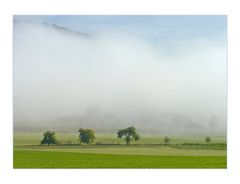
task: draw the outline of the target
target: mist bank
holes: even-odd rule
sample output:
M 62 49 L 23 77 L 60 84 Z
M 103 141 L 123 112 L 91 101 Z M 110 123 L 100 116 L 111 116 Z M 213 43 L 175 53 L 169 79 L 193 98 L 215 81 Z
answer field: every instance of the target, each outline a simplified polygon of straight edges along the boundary
M 226 133 L 226 46 L 203 38 L 179 39 L 166 46 L 167 40 L 153 42 L 143 38 L 114 29 L 92 35 L 71 30 L 55 25 L 15 20 L 13 32 L 13 102 L 14 126 L 16 131 L 33 131 L 49 129 L 73 132 L 80 127 L 90 127 L 102 132 L 112 132 L 119 128 L 133 125 L 142 132 L 151 133 L 176 134 L 200 134 L 209 133 L 222 134 Z
M 179 114 L 171 112 L 166 113 L 162 113 L 157 115 L 152 114 L 147 116 L 145 115 L 139 115 L 138 117 L 120 116 L 122 117 L 109 113 L 104 113 L 100 111 L 97 111 L 96 107 L 92 107 L 90 112 L 89 110 L 82 115 L 75 115 L 44 120 L 35 120 L 34 122 L 27 119 L 23 119 L 15 122 L 14 125 L 14 133 L 26 132 L 25 133 L 43 132 L 47 130 L 53 130 L 57 132 L 70 133 L 76 133 L 80 127 L 86 128 L 90 128 L 94 129 L 98 133 L 109 133 L 114 134 L 118 131 L 116 130 L 132 126 L 136 127 L 139 132 L 143 135 L 210 135 L 226 135 L 226 131 L 227 125 L 220 121 L 217 117 L 213 115 L 205 122 L 198 122 L 193 120 L 186 114 Z

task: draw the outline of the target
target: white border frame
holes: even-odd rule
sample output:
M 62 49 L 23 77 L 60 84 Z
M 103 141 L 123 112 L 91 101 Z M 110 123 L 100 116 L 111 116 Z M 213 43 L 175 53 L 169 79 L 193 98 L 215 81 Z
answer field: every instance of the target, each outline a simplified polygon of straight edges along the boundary
M 0 93 L 0 121 L 1 125 L 0 132 L 1 147 L 0 156 L 0 183 L 22 183 L 26 184 L 35 182 L 35 184 L 50 183 L 84 182 L 95 183 L 144 183 L 148 182 L 161 183 L 181 183 L 188 184 L 217 183 L 239 183 L 240 179 L 240 121 L 239 114 L 240 109 L 239 104 L 240 100 L 239 96 L 240 92 L 240 73 L 239 68 L 240 64 L 240 7 L 236 1 L 232 0 L 203 0 L 199 1 L 187 0 L 170 0 L 166 1 L 156 0 L 137 0 L 139 1 L 121 0 L 117 1 L 105 0 L 100 1 L 94 0 L 83 1 L 77 0 L 9 0 L 4 2 L 0 2 Z M 221 14 L 228 16 L 228 169 L 93 169 L 29 169 L 13 170 L 12 140 L 13 136 L 12 117 L 12 16 L 16 14 L 37 14 L 41 15 L 48 14 L 66 14 L 77 15 L 81 14 L 90 15 L 95 14 L 114 15 L 137 14 L 146 15 L 150 14 L 167 15 L 212 15 Z

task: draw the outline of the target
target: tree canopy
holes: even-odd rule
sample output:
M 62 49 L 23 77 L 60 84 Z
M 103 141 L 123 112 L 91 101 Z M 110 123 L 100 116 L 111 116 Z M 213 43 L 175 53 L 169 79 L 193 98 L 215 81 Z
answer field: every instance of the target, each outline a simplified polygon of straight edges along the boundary
M 120 138 L 124 138 L 124 139 L 128 145 L 131 141 L 136 141 L 140 139 L 140 135 L 137 132 L 135 128 L 136 127 L 130 127 L 123 129 L 119 129 L 117 133 L 117 137 Z
M 170 142 L 170 138 L 166 136 L 165 138 L 164 136 L 164 143 L 167 144 Z
M 80 133 L 79 135 L 80 141 L 81 143 L 85 143 L 88 144 L 93 143 L 95 139 L 96 139 L 94 130 L 92 129 L 86 129 L 80 128 L 78 132 Z
M 57 141 L 55 136 L 55 132 L 51 131 L 46 131 L 43 135 L 44 137 L 41 142 L 41 144 L 47 144 L 48 145 L 53 144 L 57 144 Z
M 211 141 L 211 137 L 207 136 L 206 138 L 205 136 L 205 141 L 206 143 L 210 143 Z

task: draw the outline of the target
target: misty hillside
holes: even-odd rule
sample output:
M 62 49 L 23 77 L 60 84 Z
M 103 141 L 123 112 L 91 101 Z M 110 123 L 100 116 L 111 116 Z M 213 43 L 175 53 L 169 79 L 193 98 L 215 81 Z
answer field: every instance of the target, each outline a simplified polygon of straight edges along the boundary
M 161 41 L 154 43 L 132 34 L 113 30 L 92 35 L 54 24 L 14 20 L 13 43 L 13 97 L 14 131 L 40 131 L 51 129 L 66 132 L 76 132 L 79 127 L 86 127 L 93 128 L 100 132 L 114 132 L 119 128 L 134 125 L 141 133 L 170 134 L 226 134 L 226 86 L 225 49 L 216 44 L 203 40 L 182 40 L 170 46 L 171 54 L 165 52 Z M 183 48 L 182 43 L 187 49 Z
M 19 121 L 15 122 L 14 128 L 15 132 L 38 132 L 50 129 L 62 132 L 76 132 L 81 127 L 90 127 L 94 129 L 99 133 L 115 133 L 119 129 L 130 126 L 135 126 L 141 133 L 148 134 L 173 135 L 199 135 L 208 134 L 225 135 L 226 124 L 225 126 L 214 116 L 210 117 L 208 122 L 205 122 L 201 124 L 193 121 L 189 116 L 185 114 L 167 113 L 163 113 L 158 116 L 154 115 L 148 117 L 139 115 L 139 117 L 132 117 L 132 118 L 120 116 L 114 114 L 101 112 L 100 106 L 92 106 L 87 109 L 83 115 L 68 116 L 64 117 L 60 117 L 55 119 L 36 122 L 35 121 L 35 125 L 27 119 L 23 119 Z M 212 121 L 215 121 L 213 125 Z

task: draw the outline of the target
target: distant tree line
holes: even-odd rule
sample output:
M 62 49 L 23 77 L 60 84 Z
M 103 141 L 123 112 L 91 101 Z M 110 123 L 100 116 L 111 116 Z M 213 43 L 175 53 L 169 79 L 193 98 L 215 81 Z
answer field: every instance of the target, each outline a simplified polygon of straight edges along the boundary
M 138 141 L 140 138 L 140 136 L 135 127 L 131 126 L 124 129 L 119 129 L 117 132 L 117 137 L 120 139 L 122 139 L 126 142 L 127 146 L 130 142 L 134 141 Z M 78 130 L 79 134 L 79 140 L 81 144 L 89 144 L 94 143 L 95 139 L 96 141 L 95 131 L 92 129 L 87 129 L 81 128 Z M 45 145 L 58 144 L 58 142 L 56 138 L 55 133 L 54 131 L 45 131 L 43 135 L 43 139 L 41 140 L 41 144 Z M 171 139 L 167 136 L 165 136 L 163 140 L 166 146 L 167 145 L 169 144 Z M 207 144 L 211 142 L 211 137 L 207 136 L 206 138 L 205 136 L 205 143 L 207 143 Z
M 140 135 L 137 132 L 135 128 L 136 127 L 130 127 L 123 129 L 119 129 L 117 132 L 117 137 L 121 139 L 122 137 L 125 141 L 127 145 L 128 144 L 132 141 L 136 141 L 140 139 Z M 93 129 L 88 129 L 80 128 L 78 132 L 79 132 L 79 140 L 81 144 L 89 144 L 93 143 L 96 139 L 95 132 Z M 43 140 L 42 138 L 41 144 L 45 144 L 48 145 L 53 144 L 57 144 L 58 142 L 55 136 L 55 132 L 51 131 L 45 131 L 43 135 Z

